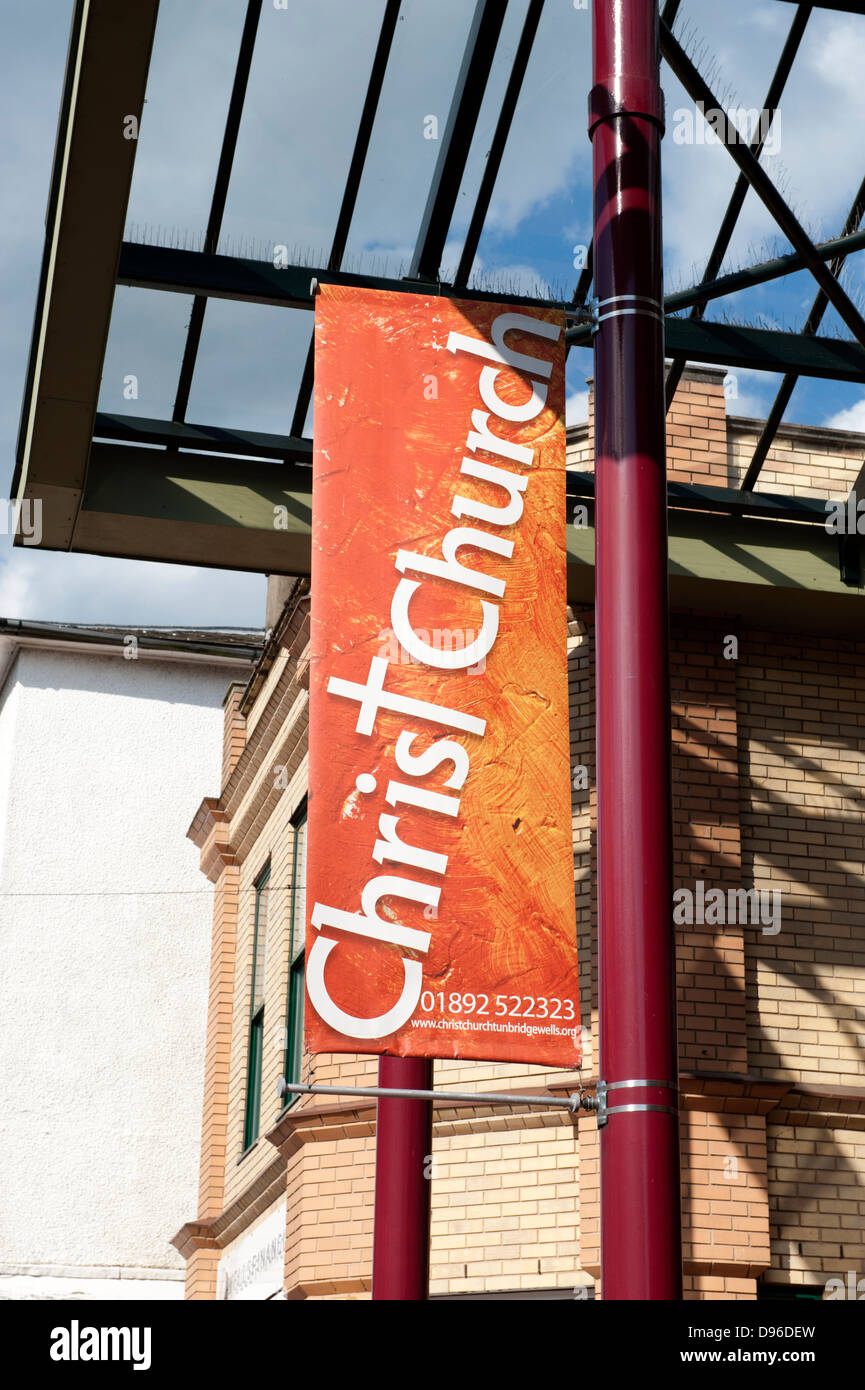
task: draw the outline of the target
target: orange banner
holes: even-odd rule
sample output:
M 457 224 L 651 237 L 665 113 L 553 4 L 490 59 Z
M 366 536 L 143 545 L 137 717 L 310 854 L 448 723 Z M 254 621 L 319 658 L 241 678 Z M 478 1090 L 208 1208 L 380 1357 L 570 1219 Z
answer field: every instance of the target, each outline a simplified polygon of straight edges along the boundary
M 306 972 L 308 1046 L 314 1051 L 505 1060 L 570 1067 L 580 1063 L 566 653 L 564 322 L 561 311 L 325 285 L 316 301 Z

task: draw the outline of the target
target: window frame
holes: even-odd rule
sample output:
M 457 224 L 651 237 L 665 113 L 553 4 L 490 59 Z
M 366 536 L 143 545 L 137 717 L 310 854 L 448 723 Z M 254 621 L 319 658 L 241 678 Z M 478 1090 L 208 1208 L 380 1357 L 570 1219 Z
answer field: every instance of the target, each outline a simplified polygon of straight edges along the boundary
M 289 948 L 286 1005 L 285 1044 L 283 1076 L 286 1082 L 301 1082 L 304 1050 L 303 1038 L 305 991 L 304 964 L 305 960 L 305 920 L 297 924 L 298 892 L 298 864 L 301 841 L 300 831 L 304 830 L 304 891 L 306 884 L 306 861 L 308 814 L 307 800 L 305 796 L 291 820 L 293 835 L 292 860 L 292 876 L 289 913 Z M 301 1098 L 298 1094 L 286 1093 L 283 1098 L 282 1111 L 286 1110 Z M 299 927 L 299 945 L 296 949 L 295 934 Z
M 248 1037 L 242 1157 L 254 1146 L 260 1136 L 261 1099 L 263 1056 L 265 996 L 265 980 L 261 979 L 260 1000 L 257 1004 L 258 989 L 259 937 L 262 926 L 265 933 L 264 951 L 261 963 L 262 974 L 266 977 L 266 959 L 269 910 L 269 893 L 265 897 L 265 892 L 269 887 L 271 872 L 270 858 L 254 881 L 254 923 L 250 986 L 250 1011 Z M 263 924 L 261 914 L 262 903 L 266 904 Z

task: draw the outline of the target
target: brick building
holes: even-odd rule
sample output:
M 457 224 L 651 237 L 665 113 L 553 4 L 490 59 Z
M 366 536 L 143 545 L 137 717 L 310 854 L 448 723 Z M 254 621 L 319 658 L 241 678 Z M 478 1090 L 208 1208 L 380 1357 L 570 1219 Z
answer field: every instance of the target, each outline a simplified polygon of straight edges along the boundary
M 667 421 L 670 492 L 675 866 L 679 1000 L 685 1285 L 688 1298 L 823 1297 L 827 1280 L 865 1274 L 865 951 L 861 900 L 865 862 L 865 699 L 861 671 L 865 644 L 855 546 L 825 532 L 825 501 L 855 492 L 863 460 L 863 435 L 782 425 L 762 472 L 760 502 L 737 493 L 761 425 L 726 415 L 722 371 L 692 367 L 684 375 Z M 199 1207 L 173 1240 L 187 1260 L 188 1297 L 368 1297 L 371 1272 L 375 1102 L 308 1095 L 285 1106 L 276 1093 L 280 1076 L 332 1084 L 375 1084 L 375 1059 L 303 1055 L 301 1032 L 308 656 L 308 588 L 280 581 L 271 639 L 248 684 L 232 686 L 226 701 L 222 788 L 203 801 L 189 832 L 215 890 Z M 599 1277 L 598 1132 L 594 1116 L 483 1104 L 437 1104 L 430 1169 L 432 1188 L 431 1296 L 435 1297 L 592 1297 Z M 573 826 L 586 1086 L 594 1081 L 597 990 L 594 944 L 594 750 L 590 413 L 589 424 L 569 431 L 569 461 L 587 503 L 588 525 L 568 528 L 572 578 L 568 653 L 574 781 Z M 436 1085 L 474 1090 L 572 1092 L 575 1076 L 525 1065 L 436 1062 Z

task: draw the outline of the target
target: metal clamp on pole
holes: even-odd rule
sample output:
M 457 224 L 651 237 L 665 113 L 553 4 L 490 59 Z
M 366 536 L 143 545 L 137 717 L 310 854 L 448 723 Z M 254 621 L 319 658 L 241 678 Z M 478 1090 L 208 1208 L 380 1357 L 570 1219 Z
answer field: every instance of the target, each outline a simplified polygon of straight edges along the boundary
M 635 294 L 620 294 L 592 301 L 596 307 L 596 328 L 602 322 L 616 317 L 642 315 L 653 318 L 664 325 L 664 307 L 661 301 L 651 296 Z
M 645 1112 L 649 1111 L 673 1114 L 678 1114 L 678 1104 L 670 1106 L 651 1103 L 635 1103 L 609 1106 L 607 1100 L 609 1090 L 636 1088 L 660 1088 L 671 1091 L 678 1096 L 678 1084 L 662 1080 L 648 1079 L 634 1079 L 614 1082 L 599 1081 L 597 1087 L 597 1101 L 595 1106 L 599 1129 L 606 1124 L 610 1115 L 624 1113 Z
M 600 321 L 599 314 L 600 307 L 598 298 L 588 298 L 582 305 L 565 309 L 565 318 L 574 326 L 586 326 L 590 328 L 592 335 L 598 331 Z
M 580 1091 L 574 1098 L 577 1103 L 573 1109 L 581 1109 L 593 1113 L 598 1111 L 599 1107 L 599 1101 L 596 1095 L 592 1095 L 582 1087 Z

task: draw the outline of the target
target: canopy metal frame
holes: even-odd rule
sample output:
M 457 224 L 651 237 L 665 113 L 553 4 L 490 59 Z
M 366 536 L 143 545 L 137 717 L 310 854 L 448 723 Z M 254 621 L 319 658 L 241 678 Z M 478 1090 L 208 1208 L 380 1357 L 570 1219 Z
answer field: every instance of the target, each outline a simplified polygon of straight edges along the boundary
M 194 296 L 170 422 L 127 417 L 125 438 L 160 447 L 189 447 L 179 426 L 185 426 L 208 299 L 225 297 L 311 310 L 313 297 L 297 290 L 312 278 L 408 291 L 435 285 L 437 294 L 500 297 L 470 289 L 470 277 L 544 9 L 544 0 L 529 0 L 453 282 L 441 280 L 441 261 L 507 12 L 507 0 L 476 0 L 408 276 L 401 280 L 345 272 L 342 265 L 400 17 L 401 0 L 386 0 L 327 265 L 272 268 L 266 263 L 217 254 L 263 2 L 248 0 L 202 251 L 192 252 L 135 242 L 119 245 L 114 283 Z M 699 284 L 665 297 L 668 409 L 686 361 L 779 373 L 783 379 L 740 487 L 753 493 L 798 379 L 810 375 L 865 384 L 865 321 L 839 281 L 847 257 L 865 247 L 865 232 L 859 228 L 865 205 L 861 187 L 837 239 L 815 246 L 759 161 L 767 130 L 763 125 L 749 147 L 728 122 L 724 144 L 740 171 Z M 795 273 L 808 268 L 819 291 L 800 333 L 776 333 L 706 319 L 707 308 L 746 287 Z M 759 196 L 794 249 L 790 254 L 722 275 L 721 268 L 749 188 Z M 865 12 L 862 0 L 815 5 L 774 0 L 793 9 L 788 35 L 766 92 L 765 110 L 778 108 L 815 8 L 858 14 Z M 672 31 L 682 0 L 664 0 L 660 15 L 661 54 L 693 100 L 724 109 Z M 14 489 L 24 481 L 38 378 L 39 325 L 46 308 L 50 277 L 44 272 L 17 452 Z M 310 342 L 297 390 L 287 453 L 263 455 L 309 463 L 312 443 L 304 434 L 312 393 L 312 346 Z M 70 61 L 84 29 L 106 27 L 105 2 L 76 0 L 70 43 Z M 153 19 L 148 35 L 146 19 L 136 37 L 138 69 L 146 72 L 159 0 L 145 0 Z M 592 245 L 567 308 L 579 308 L 589 300 L 593 274 Z M 851 337 L 822 339 L 817 330 L 828 305 L 835 307 Z M 60 153 L 75 112 L 72 60 L 57 139 Z M 58 218 L 63 168 L 57 159 L 48 211 L 48 239 Z M 591 345 L 590 329 L 569 328 L 568 345 Z M 115 193 L 116 208 L 124 214 L 129 179 Z M 91 439 L 103 438 L 93 402 Z M 205 423 L 188 426 L 213 438 L 215 432 Z M 127 153 L 130 179 L 135 145 Z M 88 470 L 85 456 L 80 471 L 82 483 Z

